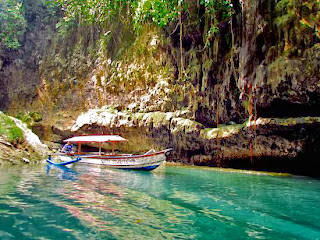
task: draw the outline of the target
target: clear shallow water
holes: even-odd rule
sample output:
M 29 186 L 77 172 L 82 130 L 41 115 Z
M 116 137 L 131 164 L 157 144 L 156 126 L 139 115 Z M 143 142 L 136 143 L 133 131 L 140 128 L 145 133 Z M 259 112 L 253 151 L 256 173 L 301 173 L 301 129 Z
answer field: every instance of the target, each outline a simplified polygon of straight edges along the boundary
M 49 168 L 45 165 L 30 165 L 21 167 L 0 167 L 0 239 L 320 239 L 320 181 L 313 178 L 269 176 L 249 174 L 238 172 L 221 172 L 206 168 L 175 166 L 163 166 L 152 172 L 114 170 L 78 164 L 68 171 L 55 167 Z

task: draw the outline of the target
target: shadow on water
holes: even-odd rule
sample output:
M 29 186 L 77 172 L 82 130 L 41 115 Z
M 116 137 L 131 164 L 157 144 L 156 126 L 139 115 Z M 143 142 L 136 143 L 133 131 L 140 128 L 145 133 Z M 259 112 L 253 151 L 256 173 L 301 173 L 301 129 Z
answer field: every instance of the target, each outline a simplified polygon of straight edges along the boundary
M 47 164 L 46 169 L 46 174 L 49 175 L 53 175 L 58 177 L 63 180 L 69 180 L 74 181 L 78 180 L 77 176 L 78 174 L 77 172 L 65 166 L 55 165 L 51 164 Z

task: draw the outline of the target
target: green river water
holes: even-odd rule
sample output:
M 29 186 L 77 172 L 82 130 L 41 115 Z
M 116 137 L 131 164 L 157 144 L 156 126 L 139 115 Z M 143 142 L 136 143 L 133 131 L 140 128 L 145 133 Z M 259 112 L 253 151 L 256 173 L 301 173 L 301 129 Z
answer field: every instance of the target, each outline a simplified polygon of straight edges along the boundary
M 269 175 L 261 173 L 230 171 L 220 171 L 209 168 L 178 166 L 163 166 L 151 172 L 116 170 L 79 164 L 70 169 L 50 168 L 44 164 L 35 165 L 0 167 L 0 239 L 196 239 L 320 239 L 320 180 L 306 177 Z

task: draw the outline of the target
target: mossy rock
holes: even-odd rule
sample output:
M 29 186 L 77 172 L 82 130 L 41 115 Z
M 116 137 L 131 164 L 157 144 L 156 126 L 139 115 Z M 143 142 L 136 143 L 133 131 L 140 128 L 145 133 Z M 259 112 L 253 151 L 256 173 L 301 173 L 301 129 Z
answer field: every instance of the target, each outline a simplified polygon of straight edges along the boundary
M 290 118 L 278 119 L 280 118 L 272 119 L 273 120 L 269 123 L 272 124 L 283 126 L 293 126 L 301 124 L 308 124 L 319 123 L 320 121 L 320 117 L 302 117 L 298 118 Z
M 244 127 L 244 124 L 234 124 L 232 125 L 228 125 L 217 128 L 208 128 L 201 130 L 201 135 L 202 135 L 204 139 L 208 139 L 209 140 L 219 138 L 225 138 L 230 137 L 239 133 L 240 133 L 241 129 L 245 128 Z
M 24 140 L 24 136 L 23 132 L 20 128 L 16 126 L 15 122 L 6 115 L 4 113 L 0 112 L 0 135 L 3 135 L 10 143 L 15 144 L 22 143 Z

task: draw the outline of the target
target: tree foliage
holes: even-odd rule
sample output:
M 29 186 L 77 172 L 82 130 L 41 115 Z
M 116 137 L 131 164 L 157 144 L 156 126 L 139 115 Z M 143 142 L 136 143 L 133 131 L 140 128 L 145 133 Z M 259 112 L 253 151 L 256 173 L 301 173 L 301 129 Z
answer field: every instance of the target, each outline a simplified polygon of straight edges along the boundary
M 102 23 L 110 19 L 120 12 L 121 10 L 125 9 L 129 9 L 131 5 L 136 5 L 136 0 L 55 0 L 61 7 L 64 14 L 63 20 L 58 26 L 65 24 L 72 24 L 76 22 L 83 24 L 92 23 Z
M 63 16 L 57 27 L 71 27 L 77 24 L 83 25 L 96 24 L 101 24 L 107 21 L 111 21 L 116 17 L 124 22 L 131 24 L 137 32 L 138 32 L 145 22 L 150 22 L 162 27 L 166 27 L 172 24 L 179 24 L 182 14 L 190 11 L 190 6 L 195 2 L 188 0 L 35 0 L 43 3 L 52 4 L 60 6 Z M 20 47 L 19 39 L 26 30 L 26 20 L 23 12 L 24 0 L 0 0 L 0 48 L 15 49 Z M 232 14 L 232 7 L 231 0 L 197 0 L 198 8 L 205 8 L 205 16 L 199 16 L 200 21 L 205 18 L 209 19 L 205 34 L 205 44 L 208 45 L 214 36 L 219 30 L 219 23 L 228 20 Z
M 161 27 L 165 27 L 174 22 L 178 22 L 179 18 L 183 12 L 188 12 L 192 1 L 186 0 L 55 0 L 61 7 L 64 13 L 64 19 L 57 26 L 59 27 L 63 25 L 72 25 L 75 23 L 87 24 L 94 23 L 102 23 L 112 18 L 116 15 L 120 15 L 120 19 L 125 19 L 130 21 L 138 32 L 142 25 L 147 22 L 151 22 Z M 204 6 L 206 17 L 210 20 L 208 30 L 206 34 L 206 44 L 208 44 L 213 37 L 219 30 L 218 24 L 229 19 L 233 13 L 231 0 L 199 0 L 199 8 Z M 203 18 L 203 16 L 199 16 L 199 18 Z M 124 14 L 126 18 L 122 17 Z
M 134 10 L 134 25 L 136 29 L 139 29 L 142 23 L 146 21 L 150 21 L 156 24 L 161 27 L 167 26 L 172 21 L 177 19 L 180 10 L 179 7 L 179 2 L 181 5 L 182 0 L 175 0 L 171 1 L 161 0 L 153 1 L 155 0 L 146 0 L 144 1 L 137 1 L 137 6 Z
M 208 47 L 210 44 L 210 42 L 213 38 L 219 31 L 219 23 L 227 21 L 230 19 L 233 13 L 233 6 L 231 2 L 231 0 L 200 0 L 200 4 L 204 5 L 205 9 L 205 13 L 208 20 L 210 21 L 208 25 L 209 25 L 208 30 L 205 36 L 205 43 Z
M 18 0 L 1 0 L 0 5 L 0 48 L 12 49 L 16 49 L 20 47 L 19 38 L 22 36 L 26 29 L 26 21 L 23 15 L 22 8 L 22 2 Z
M 205 47 L 208 47 L 219 31 L 221 22 L 225 22 L 229 20 L 233 12 L 231 0 L 140 0 L 54 0 L 60 5 L 64 15 L 63 20 L 58 23 L 56 27 L 61 27 L 62 32 L 70 26 L 79 25 L 102 24 L 107 21 L 113 22 L 116 19 L 132 26 L 137 34 L 146 23 L 151 23 L 161 28 L 176 29 L 171 33 L 178 31 L 180 52 L 179 73 L 179 79 L 183 79 L 185 73 L 183 51 L 183 41 L 189 21 L 190 15 L 199 25 L 205 20 L 204 38 L 203 41 Z

